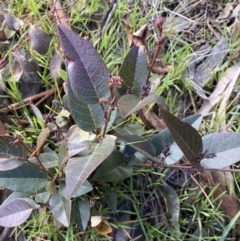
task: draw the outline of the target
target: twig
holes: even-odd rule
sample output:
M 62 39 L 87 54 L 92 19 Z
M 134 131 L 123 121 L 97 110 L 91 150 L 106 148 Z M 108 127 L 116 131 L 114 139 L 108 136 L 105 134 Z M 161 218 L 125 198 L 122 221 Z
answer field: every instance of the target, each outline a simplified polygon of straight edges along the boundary
M 27 103 L 31 103 L 35 100 L 39 99 L 39 98 L 47 96 L 47 98 L 55 93 L 56 89 L 57 88 L 53 88 L 51 89 L 50 89 L 35 95 L 27 98 L 23 100 L 24 105 L 25 104 Z M 8 106 L 1 109 L 0 110 L 0 114 L 3 113 L 5 113 L 12 110 L 12 109 L 16 109 L 17 107 L 21 107 L 22 103 L 16 103 L 12 104 Z
M 191 170 L 194 168 L 191 166 L 175 165 L 167 165 L 160 162 L 161 161 L 156 159 L 154 163 L 150 163 L 136 164 L 132 166 L 136 167 L 140 167 L 153 168 L 157 167 L 162 168 L 173 168 L 187 170 Z M 240 173 L 240 169 L 216 169 L 208 168 L 204 168 L 205 171 L 216 171 L 231 172 Z
M 192 174 L 191 177 L 192 179 L 195 183 L 200 189 L 203 193 L 206 198 L 209 202 L 213 209 L 214 207 L 214 206 L 206 193 L 202 187 L 199 183 L 193 176 Z

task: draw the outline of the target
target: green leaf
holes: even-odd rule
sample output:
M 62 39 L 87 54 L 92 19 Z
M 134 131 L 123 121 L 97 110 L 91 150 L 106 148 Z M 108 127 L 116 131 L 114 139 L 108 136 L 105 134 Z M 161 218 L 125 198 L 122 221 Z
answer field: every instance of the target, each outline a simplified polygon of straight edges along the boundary
M 113 109 L 110 117 L 110 120 L 108 121 L 106 129 L 106 133 L 110 130 L 113 125 L 113 123 L 114 123 L 117 116 L 118 108 L 116 107 L 114 107 L 114 111 Z M 102 133 L 103 133 L 105 126 L 106 125 L 102 126 L 101 134 Z
M 68 154 L 67 146 L 66 142 L 64 142 L 60 145 L 58 155 L 58 167 L 62 167 L 61 166 L 66 159 L 65 159 Z
M 123 129 L 127 131 L 128 133 L 126 134 L 139 135 L 137 136 L 142 136 L 144 131 L 144 126 L 139 124 L 126 124 L 128 125 L 124 125 Z
M 66 168 L 66 195 L 67 199 L 70 199 L 77 191 L 80 187 L 86 180 L 91 173 L 111 154 L 115 147 L 115 137 L 111 136 L 106 136 L 100 143 L 96 145 L 91 155 L 88 156 L 71 158 L 68 162 Z
M 34 196 L 34 200 L 38 203 L 42 204 L 46 204 L 49 200 L 51 195 L 49 192 L 40 192 L 42 193 L 38 193 Z
M 180 208 L 180 201 L 178 195 L 174 189 L 170 186 L 165 183 L 161 183 L 163 184 L 160 184 L 156 187 L 155 187 L 158 192 L 160 193 L 164 200 L 166 200 L 166 204 L 171 215 L 171 221 L 179 226 Z
M 170 165 L 174 164 L 179 161 L 179 160 L 183 158 L 184 155 L 182 151 L 179 146 L 178 146 L 176 142 L 174 142 L 174 143 L 170 145 L 170 155 L 165 159 L 165 163 L 168 165 Z
M 68 105 L 72 116 L 77 125 L 82 129 L 86 131 L 91 131 L 104 125 L 103 112 L 98 99 L 103 98 L 107 99 L 110 95 L 108 88 L 108 81 L 110 74 L 106 66 L 99 55 L 94 48 L 91 43 L 82 38 L 62 25 L 58 25 L 58 31 L 60 40 L 65 54 L 68 60 L 67 71 L 69 79 L 67 84 L 68 94 Z
M 84 131 L 81 129 L 76 125 L 72 125 L 69 129 L 64 139 L 69 143 L 78 143 L 79 141 L 83 142 L 84 141 L 94 140 L 96 136 L 96 135 L 91 132 L 88 132 Z
M 139 98 L 132 94 L 128 94 L 124 95 L 119 99 L 117 103 L 121 116 L 125 118 L 135 113 L 144 107 L 152 103 L 157 102 L 160 97 L 153 93 L 152 93 L 146 97 L 142 100 L 139 99 Z
M 170 147 L 170 152 L 171 154 L 165 159 L 165 163 L 169 165 L 171 165 L 177 162 L 181 159 L 182 159 L 184 155 L 180 148 L 179 147 L 176 143 L 177 142 L 173 142 Z M 189 118 L 189 122 L 186 121 L 186 123 L 191 124 L 191 126 L 195 128 L 197 131 L 199 128 L 202 120 L 202 116 L 200 115 L 198 119 L 192 118 L 193 123 L 190 123 L 191 117 L 189 117 L 184 120 L 184 122 Z
M 34 193 L 44 188 L 47 182 L 47 174 L 43 172 L 42 172 L 37 168 L 32 165 L 28 164 L 24 164 L 19 167 L 12 170 L 6 171 L 0 171 L 0 186 L 9 189 L 13 191 Z
M 240 148 L 240 134 L 238 133 L 212 133 L 214 134 L 210 134 L 203 137 L 203 150 L 208 152 L 206 153 L 212 153 L 216 154 L 216 157 L 208 159 L 204 158 L 201 162 L 201 166 L 208 168 L 213 168 L 220 169 L 231 165 L 239 161 L 240 160 L 239 156 Z
M 93 186 L 87 181 L 85 181 L 80 187 L 77 191 L 72 197 L 76 197 L 81 196 L 93 190 Z M 59 193 L 61 196 L 66 197 L 66 183 L 64 182 L 60 182 L 59 189 Z
M 168 128 L 165 129 L 152 137 L 151 141 L 155 147 L 156 151 L 156 156 L 159 156 L 162 152 L 163 149 L 166 144 L 171 144 L 175 141 L 174 140 Z M 197 115 L 193 115 L 186 118 L 182 119 L 183 122 L 187 123 L 193 127 L 197 130 L 199 129 L 202 120 L 202 116 L 198 114 Z M 182 154 L 181 156 L 177 161 L 182 158 Z M 172 149 L 171 147 L 171 151 L 172 153 Z
M 93 104 L 87 104 L 78 100 L 74 94 L 69 82 L 67 83 L 68 93 L 68 102 L 70 111 L 73 118 L 75 122 L 82 130 L 87 131 L 92 131 L 96 128 L 98 128 L 104 125 L 103 112 L 99 103 Z
M 240 133 L 214 133 L 206 135 L 202 138 L 203 144 L 203 150 L 206 151 L 207 149 L 208 153 L 217 153 L 229 150 L 240 147 Z
M 141 87 L 145 84 L 148 72 L 146 56 L 144 51 L 144 47 L 142 46 L 138 47 L 134 45 L 133 45 L 131 49 L 130 49 L 123 62 L 119 71 L 119 76 L 124 80 L 122 84 L 121 88 L 116 89 L 116 90 L 120 96 L 121 96 L 125 95 L 128 87 L 132 87 L 133 89 L 133 94 L 138 97 L 139 100 L 141 96 Z
M 7 227 L 14 227 L 20 225 L 26 221 L 30 215 L 33 209 L 33 207 L 29 203 L 27 200 L 19 198 L 18 198 L 11 201 L 5 205 L 0 207 L 0 226 Z
M 66 71 L 65 71 L 61 69 L 60 70 L 60 74 L 61 78 L 65 81 L 67 80 L 67 75 Z
M 109 190 L 105 190 L 104 195 L 104 199 L 110 207 L 112 209 L 113 213 L 116 213 L 117 211 L 117 194 L 115 190 L 113 189 L 107 189 Z
M 52 213 L 56 220 L 65 226 L 68 227 L 70 223 L 71 205 L 71 200 L 67 200 L 67 199 L 61 196 L 57 193 L 53 195 L 52 195 L 49 201 L 49 203 L 50 209 Z
M 57 28 L 61 44 L 68 61 L 67 71 L 70 84 L 73 91 L 74 95 L 77 100 L 86 104 L 98 104 L 100 98 L 104 98 L 107 99 L 110 95 L 108 88 L 108 82 L 110 74 L 106 66 L 97 52 L 90 42 L 86 40 L 67 28 L 60 24 L 59 24 Z
M 41 153 L 39 156 L 39 158 L 44 167 L 47 169 L 55 167 L 59 166 L 58 165 L 58 155 L 54 152 L 50 152 L 48 153 Z
M 44 127 L 44 120 L 41 112 L 38 107 L 32 104 L 30 105 L 31 107 L 33 112 L 37 118 L 43 125 Z
M 127 143 L 126 144 L 131 146 L 138 151 L 144 155 L 150 158 L 151 159 L 156 156 L 156 151 L 154 146 L 151 142 L 150 138 L 149 137 L 145 137 L 134 135 L 121 135 L 123 136 L 119 136 L 118 138 L 123 140 Z
M 121 152 L 117 151 L 115 151 L 111 153 L 111 154 L 102 164 L 97 171 L 93 178 L 94 180 L 104 182 L 114 182 L 118 181 L 123 180 L 131 176 L 132 176 L 133 170 L 131 166 L 127 165 L 125 161 L 124 160 L 124 156 Z
M 14 141 L 16 140 L 12 137 L 6 136 L 0 136 L 0 170 L 3 171 L 10 170 L 16 168 L 20 166 L 24 163 L 24 160 L 28 155 L 29 154 L 25 147 L 21 144 L 17 142 Z
M 90 216 L 90 208 L 89 201 L 86 197 L 84 198 L 80 198 L 74 199 L 72 206 L 72 216 L 74 220 L 77 224 L 81 231 L 85 231 L 87 227 Z
M 220 169 L 224 168 L 240 161 L 239 152 L 240 154 L 240 147 L 217 153 L 215 158 L 205 158 L 201 160 L 201 166 L 206 167 L 204 168 Z
M 198 160 L 198 156 L 202 150 L 202 146 L 203 146 L 201 137 L 197 130 L 190 125 L 186 123 L 183 122 L 173 115 L 171 114 L 167 111 L 163 109 L 160 110 L 162 118 L 168 127 L 175 141 L 190 163 L 196 168 L 200 168 L 201 166 L 199 161 Z

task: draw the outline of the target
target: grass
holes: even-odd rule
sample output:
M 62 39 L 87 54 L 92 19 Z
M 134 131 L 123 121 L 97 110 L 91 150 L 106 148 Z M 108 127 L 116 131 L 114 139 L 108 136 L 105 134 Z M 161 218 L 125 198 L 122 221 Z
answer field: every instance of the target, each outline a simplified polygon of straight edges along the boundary
M 148 169 L 136 169 L 134 176 L 125 182 L 113 186 L 117 191 L 119 202 L 127 201 L 132 206 L 132 210 L 123 210 L 122 213 L 129 214 L 140 228 L 144 240 L 190 240 L 196 236 L 200 240 L 219 240 L 224 237 L 228 240 L 224 235 L 228 231 L 226 227 L 226 217 L 213 195 L 214 189 L 207 195 L 215 207 L 213 208 L 200 190 L 189 187 L 176 187 L 180 202 L 180 216 L 179 227 L 173 225 L 170 220 L 172 213 L 166 208 L 168 203 L 164 197 L 158 194 L 152 186 L 153 183 L 157 183 L 158 179 L 162 180 L 172 170 L 166 169 L 163 173 Z M 71 26 L 84 37 L 88 37 L 96 47 L 112 74 L 117 75 L 121 63 L 129 48 L 126 31 L 124 27 L 124 18 L 133 33 L 146 23 L 151 22 L 159 13 L 163 12 L 164 7 L 170 8 L 179 1 L 162 1 L 162 9 L 150 8 L 147 12 L 142 5 L 142 1 L 134 1 L 130 7 L 126 1 L 119 1 L 117 8 L 104 33 L 101 37 L 100 22 L 107 10 L 107 2 L 98 0 L 86 1 L 82 0 L 71 6 L 74 1 L 65 1 L 65 7 L 71 21 Z M 11 52 L 17 49 L 29 49 L 34 58 L 38 61 L 41 68 L 40 78 L 45 89 L 55 88 L 60 89 L 56 81 L 52 80 L 49 71 L 49 66 L 52 51 L 59 47 L 53 15 L 50 9 L 53 1 L 40 1 L 34 0 L 24 1 L 14 0 L 11 7 L 11 12 L 17 17 L 23 20 L 25 24 L 16 39 L 16 43 L 7 53 L 7 57 L 11 60 Z M 179 26 L 174 26 L 170 24 L 165 26 L 165 32 L 167 51 L 163 56 L 165 63 L 174 66 L 173 70 L 164 77 L 162 83 L 156 90 L 157 94 L 163 97 L 171 112 L 183 117 L 185 116 L 186 106 L 190 106 L 193 115 L 199 107 L 197 103 L 198 99 L 191 86 L 189 80 L 184 77 L 184 72 L 193 53 L 193 49 L 197 43 L 187 44 L 186 33 L 178 30 Z M 109 237 L 97 234 L 94 229 L 89 228 L 85 233 L 80 233 L 74 223 L 68 228 L 60 228 L 57 232 L 54 227 L 52 218 L 47 211 L 35 215 L 20 227 L 30 241 L 43 233 L 45 240 L 111 240 Z M 41 126 L 28 105 L 25 105 L 20 112 L 14 112 L 18 119 L 26 119 L 29 123 L 28 132 L 17 120 L 6 125 L 8 134 L 19 135 L 28 143 L 36 143 Z M 39 26 L 53 37 L 49 50 L 45 55 L 40 55 L 29 47 L 27 33 L 31 24 Z M 210 93 L 214 88 L 213 83 L 217 81 L 227 67 L 231 66 L 234 61 L 235 52 L 239 49 L 239 39 L 234 39 L 229 48 L 229 61 L 221 73 L 213 76 L 206 87 Z M 234 131 L 239 132 L 238 114 L 234 113 L 237 109 L 236 101 L 232 101 L 227 107 L 226 121 L 237 115 L 229 127 Z M 209 116 L 205 120 L 201 130 L 204 134 L 216 131 L 219 125 L 224 120 Z M 10 98 L 15 102 L 23 103 L 16 82 L 9 82 L 7 92 Z M 134 223 L 128 220 L 121 222 L 116 218 L 117 227 L 125 227 L 125 233 L 132 229 Z M 199 38 L 204 41 L 211 41 L 209 30 L 205 24 Z M 48 99 L 39 107 L 43 115 L 47 114 L 52 107 Z M 181 0 L 178 7 L 168 12 L 174 18 L 176 10 L 181 15 Z M 239 182 L 240 176 L 237 172 L 234 177 L 238 195 L 239 193 Z M 190 97 L 188 105 L 184 105 L 184 93 L 189 93 Z M 135 114 L 131 119 L 132 123 L 142 123 Z M 142 207 L 144 201 L 148 207 L 148 213 L 144 213 Z M 152 45 L 157 37 L 152 35 Z M 213 113 L 217 112 L 218 105 L 213 109 Z M 106 209 L 105 213 L 111 213 L 110 209 Z M 59 90 L 58 97 L 62 97 Z M 194 196 L 192 201 L 190 193 Z M 195 1 L 183 1 L 186 3 Z M 191 13 L 191 7 L 187 10 Z

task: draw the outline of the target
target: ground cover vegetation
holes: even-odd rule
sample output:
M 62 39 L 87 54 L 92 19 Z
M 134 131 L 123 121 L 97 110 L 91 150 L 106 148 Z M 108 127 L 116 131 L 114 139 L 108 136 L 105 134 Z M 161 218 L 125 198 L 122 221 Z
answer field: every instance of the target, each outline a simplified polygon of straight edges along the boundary
M 239 130 L 240 22 L 239 23 L 240 2 L 192 0 L 180 1 L 108 1 L 94 0 L 40 1 L 34 0 L 22 1 L 14 0 L 1 3 L 0 14 L 0 49 L 1 53 L 0 70 L 0 183 L 1 191 L 0 222 L 1 240 L 106 240 L 236 240 L 240 239 L 239 172 L 240 135 Z

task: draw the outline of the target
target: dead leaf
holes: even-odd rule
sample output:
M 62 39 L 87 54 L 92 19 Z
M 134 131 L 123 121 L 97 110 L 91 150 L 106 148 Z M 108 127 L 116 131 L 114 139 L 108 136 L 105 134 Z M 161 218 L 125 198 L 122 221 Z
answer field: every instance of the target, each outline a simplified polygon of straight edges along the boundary
M 168 8 L 167 12 L 168 10 L 171 14 L 166 20 L 163 24 L 163 36 L 169 36 L 177 34 L 177 33 L 186 29 L 188 29 L 196 22 L 194 22 L 190 19 L 184 18 L 180 16 L 175 16 L 175 13 L 171 11 Z
M 104 235 L 108 234 L 112 232 L 112 228 L 106 219 L 107 218 L 105 218 L 101 216 L 92 216 L 91 219 L 91 227 L 95 227 L 95 230 L 99 233 Z
M 103 218 L 101 217 L 103 216 L 91 216 L 91 221 L 90 219 L 91 225 L 91 227 L 95 227 L 100 224 Z
M 7 81 L 19 81 L 22 75 L 23 71 L 19 62 L 16 59 L 9 63 L 0 71 L 1 79 L 4 83 Z
M 26 54 L 13 53 L 13 55 L 15 58 L 19 63 L 23 71 L 30 72 L 36 72 L 40 71 L 40 68 L 36 59 L 28 52 L 24 53 Z
M 168 65 L 170 66 L 163 67 L 154 65 L 152 68 L 152 72 L 155 73 L 162 74 L 169 73 L 171 71 L 172 67 L 173 66 Z
M 36 26 L 31 25 L 30 29 L 28 33 L 31 44 L 31 46 L 34 50 L 40 54 L 46 54 L 49 48 L 52 38 L 41 30 L 41 29 L 34 27 Z
M 70 23 L 69 19 L 65 13 L 63 8 L 61 4 L 61 1 L 57 0 L 55 1 L 54 2 L 54 6 L 52 7 L 54 11 L 54 14 L 57 20 L 57 22 L 65 26 L 66 28 L 71 29 Z
M 7 50 L 8 50 L 10 46 L 10 42 L 8 41 L 4 41 L 6 42 L 0 42 L 0 50 L 4 50 L 2 51 Z
M 227 3 L 225 6 L 225 7 L 222 12 L 217 19 L 218 20 L 222 19 L 226 19 L 226 18 L 230 17 L 233 10 L 233 6 L 232 3 Z
M 147 41 L 150 36 L 150 32 L 147 24 L 143 25 L 138 31 L 133 34 L 133 43 L 137 46 L 139 47 L 143 45 L 145 46 L 147 45 Z
M 128 46 L 131 47 L 133 43 L 133 37 L 131 33 L 130 26 L 130 22 L 129 24 L 126 20 L 122 19 L 123 25 L 124 23 L 124 28 L 126 33 L 128 42 Z
M 0 122 L 0 136 L 5 136 L 6 132 L 6 131 L 5 127 L 1 121 Z
M 18 18 L 13 15 L 14 14 L 3 13 L 6 23 L 6 24 L 10 30 L 18 31 L 24 24 L 23 21 L 22 21 Z
M 227 107 L 229 100 L 230 99 L 232 94 L 234 90 L 234 88 L 238 79 L 233 77 L 231 82 L 230 82 L 226 88 L 217 112 L 217 118 L 223 122 L 219 123 L 219 131 L 222 132 L 227 131 L 227 125 L 225 116 L 226 116 L 227 111 Z M 238 74 L 237 76 L 239 76 Z M 239 67 L 240 69 L 240 66 Z M 230 76 L 231 78 L 231 75 Z
M 46 185 L 45 188 L 47 191 L 48 192 L 51 194 L 55 194 L 57 191 L 57 187 L 54 181 L 50 180 L 48 180 Z
M 233 42 L 238 41 L 239 38 L 240 40 L 240 21 L 236 21 L 232 29 L 232 40 Z M 239 44 L 235 52 L 234 53 L 233 59 L 239 59 L 240 53 L 240 47 Z
M 163 120 L 160 119 L 154 112 L 150 111 L 146 108 L 141 109 L 143 110 L 144 115 L 146 119 L 155 129 L 160 131 L 161 130 L 165 129 L 167 127 Z
M 106 221 L 102 220 L 102 222 L 98 225 L 95 227 L 95 230 L 99 233 L 103 235 L 104 235 L 108 234 L 112 232 L 112 228 Z
M 209 187 L 211 189 L 219 185 L 215 192 L 214 191 L 213 196 L 216 200 L 220 195 L 221 206 L 224 211 L 228 217 L 232 218 L 237 214 L 240 209 L 240 206 L 238 201 L 235 195 L 235 193 L 230 194 L 226 185 L 225 181 L 223 181 L 223 175 L 221 174 L 217 174 L 217 172 L 212 172 L 206 171 L 203 173 L 199 174 L 201 178 Z M 226 195 L 222 193 L 227 192 Z
M 5 40 L 6 42 L 7 38 L 4 31 L 1 29 L 0 30 L 0 41 L 4 42 Z
M 54 79 L 59 80 L 61 78 L 60 71 L 63 63 L 63 59 L 62 57 L 56 49 L 53 53 L 53 55 L 50 61 L 49 69 L 51 78 Z
M 198 66 L 195 73 L 195 83 L 200 86 L 204 86 L 211 77 L 213 73 L 215 68 L 222 62 L 228 51 L 228 45 L 229 45 L 227 41 L 224 37 L 221 37 L 218 42 L 212 49 L 210 53 L 205 57 L 207 58 L 203 60 L 203 63 Z
M 227 70 L 223 77 L 220 79 L 216 87 L 208 99 L 204 101 L 201 107 L 198 111 L 197 113 L 200 114 L 204 115 L 203 116 L 207 115 L 214 105 L 216 105 L 222 97 L 224 95 L 222 95 L 231 81 L 235 82 L 238 78 L 240 74 L 240 65 L 238 64 L 236 64 L 227 69 Z

